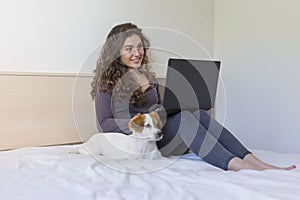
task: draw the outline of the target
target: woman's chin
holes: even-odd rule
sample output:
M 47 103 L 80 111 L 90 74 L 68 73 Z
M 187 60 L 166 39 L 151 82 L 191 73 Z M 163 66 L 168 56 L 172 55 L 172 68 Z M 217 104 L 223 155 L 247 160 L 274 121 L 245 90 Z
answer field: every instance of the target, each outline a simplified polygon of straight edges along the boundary
M 136 63 L 138 64 L 131 64 L 127 67 L 131 68 L 135 69 L 133 68 L 139 68 L 141 65 L 141 63 Z

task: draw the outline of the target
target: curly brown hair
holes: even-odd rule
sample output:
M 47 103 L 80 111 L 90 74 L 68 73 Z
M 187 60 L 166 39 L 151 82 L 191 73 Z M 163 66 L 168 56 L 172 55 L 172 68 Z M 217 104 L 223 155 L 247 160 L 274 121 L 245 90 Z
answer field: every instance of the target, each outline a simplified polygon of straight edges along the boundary
M 101 51 L 100 56 L 97 62 L 96 69 L 93 71 L 94 75 L 93 79 L 91 83 L 91 94 L 93 101 L 95 98 L 97 90 L 100 90 L 105 92 L 109 90 L 114 90 L 115 94 L 122 98 L 128 98 L 130 104 L 138 104 L 144 101 L 143 91 L 142 93 L 141 87 L 137 86 L 132 77 L 128 76 L 122 76 L 128 72 L 129 68 L 121 62 L 120 57 L 120 50 L 125 40 L 129 37 L 135 34 L 141 38 L 143 44 L 144 52 L 144 56 L 141 65 L 138 70 L 146 76 L 149 81 L 154 75 L 150 66 L 147 51 L 150 46 L 150 42 L 142 32 L 142 30 L 135 25 L 131 23 L 125 23 L 114 26 L 109 33 L 103 46 Z

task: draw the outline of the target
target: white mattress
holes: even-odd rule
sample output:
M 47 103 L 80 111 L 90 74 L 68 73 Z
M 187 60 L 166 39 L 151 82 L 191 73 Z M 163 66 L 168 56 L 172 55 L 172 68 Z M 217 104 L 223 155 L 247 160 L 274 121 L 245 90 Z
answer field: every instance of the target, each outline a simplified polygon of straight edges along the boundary
M 199 199 L 211 200 L 222 199 L 247 199 L 256 200 L 261 199 L 265 200 L 272 199 L 300 199 L 300 169 L 289 171 L 274 170 L 260 171 L 243 170 L 239 172 L 224 171 L 214 167 L 202 161 L 191 153 L 181 157 L 175 157 L 156 160 L 112 161 L 86 155 L 68 154 L 75 146 L 54 146 L 52 147 L 42 147 L 26 148 L 8 151 L 0 152 L 0 200 L 25 200 L 82 199 L 86 200 L 93 199 L 107 199 L 111 200 L 124 199 L 173 199 L 182 199 L 186 200 Z M 282 154 L 271 152 L 255 150 L 255 154 L 260 158 L 270 163 L 284 166 L 295 163 L 300 168 L 300 154 Z

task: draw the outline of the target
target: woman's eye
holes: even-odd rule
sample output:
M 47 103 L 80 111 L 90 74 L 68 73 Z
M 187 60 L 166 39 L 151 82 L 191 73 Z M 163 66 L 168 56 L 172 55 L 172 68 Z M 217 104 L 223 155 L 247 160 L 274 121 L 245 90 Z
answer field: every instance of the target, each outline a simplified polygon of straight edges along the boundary
M 150 128 L 152 126 L 150 124 L 146 124 L 145 127 L 146 128 Z
M 145 46 L 143 44 L 139 44 L 138 47 L 138 49 L 141 49 Z
M 127 47 L 129 48 L 124 49 L 129 52 L 133 50 L 132 49 L 131 47 Z

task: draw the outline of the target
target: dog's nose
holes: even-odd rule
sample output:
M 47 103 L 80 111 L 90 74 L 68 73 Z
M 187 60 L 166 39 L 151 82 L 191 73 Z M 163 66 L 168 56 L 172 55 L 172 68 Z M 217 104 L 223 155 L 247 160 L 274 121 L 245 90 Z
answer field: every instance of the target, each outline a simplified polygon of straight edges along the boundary
M 163 135 L 162 131 L 158 131 L 156 134 L 157 139 L 158 138 L 162 138 Z

